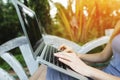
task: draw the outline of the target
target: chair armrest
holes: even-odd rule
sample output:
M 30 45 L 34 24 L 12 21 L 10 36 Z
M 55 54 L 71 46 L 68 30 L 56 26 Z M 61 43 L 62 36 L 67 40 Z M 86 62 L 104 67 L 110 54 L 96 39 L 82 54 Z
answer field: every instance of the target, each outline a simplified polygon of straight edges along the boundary
M 29 70 L 31 75 L 33 74 L 38 67 L 38 65 L 37 61 L 34 60 L 30 47 L 28 44 L 28 41 L 26 37 L 25 36 L 21 36 L 23 37 L 20 37 L 10 40 L 5 43 L 1 45 L 0 46 L 0 55 L 2 55 L 6 52 L 8 52 L 8 51 L 13 49 L 16 48 L 20 48 L 20 52 L 21 51 L 27 66 Z
M 1 45 L 0 46 L 0 54 L 1 54 L 8 51 L 20 46 L 28 43 L 28 42 L 25 36 L 21 36 L 23 37 L 19 37 L 6 42 L 7 43 L 5 43 Z
M 0 80 L 16 80 L 9 74 L 7 73 L 9 72 L 7 72 L 1 68 L 0 69 Z
M 53 46 L 57 48 L 61 46 L 60 45 L 64 44 L 68 46 L 73 47 L 71 48 L 77 52 L 81 49 L 81 46 L 72 41 L 59 37 L 51 35 L 45 35 L 44 37 L 43 35 L 45 42 L 46 43 Z
M 107 43 L 109 40 L 110 36 L 103 36 L 105 37 L 101 37 L 95 40 L 93 40 L 83 45 L 79 51 L 79 53 L 80 53 L 84 54 L 97 47 Z
M 25 72 L 24 71 L 24 70 L 21 65 L 18 61 L 12 54 L 8 53 L 2 53 L 4 54 L 0 55 L 0 57 L 8 63 L 18 76 L 20 80 L 28 80 L 28 78 Z

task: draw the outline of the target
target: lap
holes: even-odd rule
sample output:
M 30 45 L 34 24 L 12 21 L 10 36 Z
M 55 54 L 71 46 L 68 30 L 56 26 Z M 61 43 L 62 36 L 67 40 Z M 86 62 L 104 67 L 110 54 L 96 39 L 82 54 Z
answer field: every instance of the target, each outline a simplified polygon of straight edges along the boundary
M 76 79 L 67 75 L 53 69 L 48 67 L 47 71 L 46 80 L 79 80 L 77 79 Z

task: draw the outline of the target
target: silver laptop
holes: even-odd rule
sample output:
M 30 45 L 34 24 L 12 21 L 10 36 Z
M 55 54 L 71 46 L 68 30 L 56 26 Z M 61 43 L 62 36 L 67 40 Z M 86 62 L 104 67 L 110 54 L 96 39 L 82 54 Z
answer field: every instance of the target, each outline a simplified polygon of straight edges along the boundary
M 80 80 L 88 80 L 87 78 L 75 72 L 66 65 L 60 62 L 59 62 L 57 57 L 53 56 L 54 53 L 59 52 L 57 49 L 52 46 L 47 44 L 44 42 L 41 24 L 39 23 L 36 15 L 35 12 L 30 9 L 23 4 L 16 0 L 12 0 L 12 2 L 14 5 L 18 15 L 23 31 L 28 40 L 29 44 L 30 47 L 34 58 L 36 60 L 42 64 L 44 64 L 54 69 L 70 76 Z

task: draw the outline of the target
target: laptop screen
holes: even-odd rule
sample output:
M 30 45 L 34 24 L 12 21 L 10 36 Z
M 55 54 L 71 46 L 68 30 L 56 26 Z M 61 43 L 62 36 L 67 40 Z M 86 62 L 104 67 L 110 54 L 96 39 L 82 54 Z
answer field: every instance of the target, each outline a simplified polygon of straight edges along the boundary
M 20 11 L 20 13 L 22 17 L 26 31 L 31 45 L 34 53 L 35 51 L 43 40 L 42 41 L 42 37 L 39 26 L 35 13 L 34 13 L 31 11 L 25 8 L 20 6 L 19 4 L 18 7 Z

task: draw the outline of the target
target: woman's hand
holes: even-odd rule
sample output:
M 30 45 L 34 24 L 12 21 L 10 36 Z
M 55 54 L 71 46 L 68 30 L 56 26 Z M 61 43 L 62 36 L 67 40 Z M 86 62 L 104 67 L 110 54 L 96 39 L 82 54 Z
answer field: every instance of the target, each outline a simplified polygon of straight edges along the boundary
M 88 66 L 80 59 L 79 58 L 76 54 L 70 47 L 63 45 L 60 47 L 61 48 L 59 49 L 63 51 L 53 54 L 60 59 L 58 60 L 60 61 L 72 68 L 73 70 L 85 76 L 87 75 L 87 70 L 88 72 L 87 68 Z
M 59 62 L 60 61 L 72 68 L 73 70 L 80 74 L 91 78 L 95 80 L 120 80 L 120 78 L 106 73 L 95 68 L 89 66 L 84 63 L 76 54 L 72 49 L 67 46 L 63 45 L 60 47 L 60 51 L 61 49 L 62 51 L 55 54 L 54 55 L 59 58 Z

